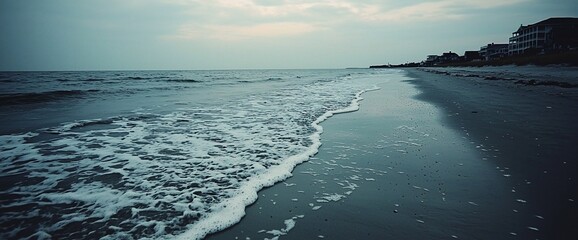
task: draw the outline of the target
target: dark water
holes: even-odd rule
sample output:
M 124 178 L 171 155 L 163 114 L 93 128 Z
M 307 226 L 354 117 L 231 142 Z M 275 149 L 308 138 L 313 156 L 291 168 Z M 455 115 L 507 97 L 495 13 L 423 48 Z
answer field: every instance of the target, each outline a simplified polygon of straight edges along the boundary
M 237 222 L 245 206 L 255 200 L 257 190 L 289 177 L 292 168 L 316 152 L 319 145 L 317 122 L 324 114 L 349 107 L 360 92 L 373 88 L 376 82 L 401 76 L 398 71 L 347 70 L 254 70 L 250 71 L 157 71 L 111 72 L 16 72 L 0 73 L 0 219 L 0 239 L 26 238 L 79 239 L 170 238 L 189 230 L 188 236 L 195 238 Z M 202 229 L 192 233 L 189 229 Z

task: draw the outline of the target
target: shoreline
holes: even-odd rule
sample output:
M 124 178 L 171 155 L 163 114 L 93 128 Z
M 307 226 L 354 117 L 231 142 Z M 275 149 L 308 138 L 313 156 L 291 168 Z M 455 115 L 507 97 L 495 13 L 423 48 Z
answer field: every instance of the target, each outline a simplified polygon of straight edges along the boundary
M 569 73 L 543 72 L 535 72 L 529 67 L 526 72 L 515 68 L 484 68 L 480 69 L 460 68 L 448 68 L 434 73 L 417 70 L 408 70 L 409 75 L 417 80 L 409 81 L 423 92 L 416 98 L 436 104 L 447 114 L 442 121 L 455 129 L 461 130 L 472 140 L 489 145 L 498 150 L 496 163 L 502 170 L 507 169 L 506 174 L 514 186 L 512 190 L 529 198 L 523 202 L 539 218 L 541 227 L 531 228 L 540 232 L 541 237 L 549 239 L 575 239 L 578 235 L 578 208 L 575 203 L 578 193 L 576 178 L 578 166 L 576 159 L 578 152 L 574 144 L 578 141 L 578 126 L 574 125 L 578 117 L 576 107 L 578 103 L 578 89 L 553 86 L 520 85 L 515 82 L 520 79 L 537 79 L 562 82 L 570 82 L 578 80 L 578 70 L 570 69 Z M 463 74 L 470 70 L 478 70 L 479 75 Z
M 246 208 L 254 204 L 258 199 L 258 194 L 264 189 L 271 187 L 284 181 L 291 177 L 294 169 L 305 162 L 318 153 L 319 149 L 322 145 L 321 138 L 323 131 L 321 124 L 335 115 L 357 111 L 360 107 L 360 102 L 364 99 L 360 96 L 366 92 L 378 90 L 377 88 L 367 89 L 357 93 L 349 105 L 341 109 L 328 111 L 316 119 L 311 125 L 316 131 L 308 137 L 313 143 L 306 151 L 299 154 L 288 157 L 284 163 L 271 169 L 263 176 L 250 182 L 241 189 L 242 194 L 238 194 L 235 198 L 229 199 L 216 207 L 223 210 L 217 215 L 213 215 L 195 224 L 194 227 L 177 236 L 177 239 L 202 239 L 209 235 L 218 233 L 239 223 L 244 217 Z
M 552 215 L 536 210 L 531 192 L 517 185 L 516 178 L 519 174 L 508 167 L 499 166 L 504 150 L 485 142 L 478 142 L 468 131 L 447 120 L 448 110 L 435 104 L 443 104 L 432 100 L 425 101 L 424 93 L 447 96 L 444 92 L 425 88 L 417 83 L 436 75 L 430 73 L 408 72 L 409 76 L 418 78 L 381 84 L 381 90 L 364 93 L 360 111 L 335 116 L 322 124 L 325 130 L 322 136 L 323 143 L 317 155 L 293 169 L 293 177 L 259 192 L 259 199 L 246 209 L 246 214 L 241 222 L 224 231 L 209 235 L 206 239 L 279 239 L 380 239 L 387 238 L 398 239 L 443 238 L 476 239 L 541 238 L 549 235 L 545 221 L 550 221 Z M 417 84 L 417 89 L 407 82 Z

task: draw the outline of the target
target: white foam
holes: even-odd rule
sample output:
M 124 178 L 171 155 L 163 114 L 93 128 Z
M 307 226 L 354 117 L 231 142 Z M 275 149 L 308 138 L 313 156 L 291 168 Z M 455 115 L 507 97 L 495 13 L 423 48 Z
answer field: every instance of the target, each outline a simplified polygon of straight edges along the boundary
M 304 215 L 298 215 L 288 219 L 284 220 L 285 227 L 280 229 L 275 229 L 267 231 L 263 230 L 258 232 L 261 233 L 266 233 L 270 234 L 274 236 L 272 239 L 277 239 L 281 236 L 286 235 L 296 226 L 296 220 L 302 218 L 304 218 Z
M 208 234 L 222 230 L 238 222 L 244 215 L 244 207 L 253 203 L 257 198 L 257 192 L 263 188 L 270 186 L 291 176 L 291 173 L 295 166 L 307 160 L 316 154 L 321 144 L 320 136 L 324 128 L 319 124 L 336 114 L 345 113 L 359 110 L 359 103 L 362 99 L 361 95 L 367 91 L 379 90 L 375 87 L 358 92 L 348 107 L 336 110 L 328 111 L 316 119 L 311 125 L 316 131 L 309 137 L 313 144 L 303 152 L 288 158 L 281 164 L 270 169 L 253 181 L 246 183 L 243 187 L 243 191 L 235 197 L 226 200 L 226 205 L 234 205 L 234 208 L 230 208 L 226 211 L 217 211 L 219 214 L 214 214 L 209 217 L 202 219 L 185 233 L 180 235 L 178 239 L 200 239 Z M 323 197 L 323 200 L 332 201 L 338 201 L 345 196 L 336 194 Z M 246 196 L 239 199 L 237 199 L 241 196 Z M 237 203 L 241 199 L 241 204 Z
M 321 145 L 322 122 L 334 115 L 358 110 L 364 91 L 376 90 L 372 81 L 354 78 L 350 80 L 339 79 L 314 81 L 303 85 L 296 83 L 281 90 L 252 95 L 243 100 L 196 107 L 184 107 L 173 112 L 163 113 L 143 111 L 107 119 L 82 120 L 43 130 L 50 138 L 38 141 L 31 140 L 41 133 L 29 133 L 20 135 L 0 136 L 0 160 L 1 177 L 22 174 L 40 179 L 38 183 L 17 184 L 8 191 L 24 194 L 22 198 L 6 203 L 6 207 L 23 206 L 27 204 L 42 204 L 39 211 L 72 204 L 50 222 L 44 219 L 35 222 L 45 222 L 44 227 L 39 227 L 37 235 L 48 234 L 70 223 L 92 224 L 122 218 L 123 225 L 105 227 L 114 232 L 103 238 L 111 238 L 143 234 L 147 238 L 162 238 L 167 234 L 178 234 L 177 239 L 199 239 L 211 233 L 222 230 L 238 222 L 244 215 L 245 207 L 257 199 L 259 190 L 290 177 L 295 166 L 315 155 Z M 26 221 L 29 216 L 18 213 L 6 213 L 0 222 L 11 218 Z M 317 200 L 336 201 L 346 196 L 340 194 L 326 196 Z M 55 214 L 51 212 L 36 212 L 37 216 Z M 86 128 L 97 123 L 105 128 Z M 350 183 L 346 187 L 352 191 L 357 185 Z M 166 229 L 177 229 L 170 232 Z
M 339 201 L 344 198 L 347 197 L 341 194 L 333 193 L 332 194 L 324 193 L 324 196 L 320 197 L 319 197 L 318 201 L 321 200 L 323 200 L 327 202 L 333 201 L 335 202 Z

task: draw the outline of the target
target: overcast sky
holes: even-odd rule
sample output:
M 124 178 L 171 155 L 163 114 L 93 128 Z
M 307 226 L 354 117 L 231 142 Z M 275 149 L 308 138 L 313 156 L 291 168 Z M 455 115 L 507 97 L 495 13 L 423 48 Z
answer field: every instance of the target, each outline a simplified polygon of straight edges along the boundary
M 113 70 L 214 69 L 323 68 L 364 67 L 376 64 L 394 64 L 425 59 L 426 55 L 452 51 L 462 54 L 466 50 L 475 50 L 487 43 L 507 43 L 509 36 L 522 24 L 526 25 L 554 16 L 578 16 L 578 3 L 574 0 L 394 0 L 278 0 L 0 0 L 0 70 Z

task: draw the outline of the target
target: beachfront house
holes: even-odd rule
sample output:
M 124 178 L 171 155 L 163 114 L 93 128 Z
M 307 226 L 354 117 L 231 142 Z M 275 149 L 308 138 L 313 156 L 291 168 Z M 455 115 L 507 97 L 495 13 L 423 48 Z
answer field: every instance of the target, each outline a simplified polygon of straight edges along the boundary
M 500 59 L 508 54 L 509 44 L 498 44 L 492 43 L 481 47 L 479 53 L 482 58 L 487 61 L 496 59 Z
M 551 18 L 526 26 L 521 25 L 517 31 L 513 32 L 511 37 L 509 38 L 508 55 L 516 55 L 530 52 L 535 53 L 560 50 L 578 49 L 578 18 Z
M 441 55 L 428 55 L 426 60 L 422 63 L 425 66 L 432 66 L 440 64 L 448 63 L 457 62 L 461 60 L 459 55 L 450 51 L 445 53 Z
M 479 51 L 465 51 L 463 58 L 464 61 L 467 62 L 472 62 L 481 61 L 482 59 L 481 55 L 480 55 Z
M 444 53 L 440 56 L 438 57 L 438 61 L 442 63 L 446 63 L 459 61 L 460 59 L 459 55 L 450 51 L 451 52 Z
M 432 66 L 438 63 L 438 60 L 439 56 L 437 55 L 428 55 L 424 63 L 425 66 Z

